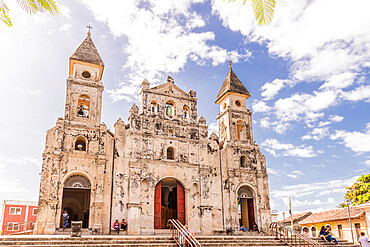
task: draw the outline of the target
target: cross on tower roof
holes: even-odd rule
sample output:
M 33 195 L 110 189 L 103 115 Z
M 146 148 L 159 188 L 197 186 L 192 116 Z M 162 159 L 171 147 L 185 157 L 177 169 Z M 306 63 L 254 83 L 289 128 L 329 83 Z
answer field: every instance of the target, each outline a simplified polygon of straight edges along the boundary
M 87 34 L 90 36 L 91 34 L 91 32 L 90 32 L 92 28 L 92 26 L 90 24 L 86 27 L 89 29 Z
M 231 67 L 232 61 L 231 60 L 227 61 L 229 62 L 229 69 L 232 69 L 232 65 Z

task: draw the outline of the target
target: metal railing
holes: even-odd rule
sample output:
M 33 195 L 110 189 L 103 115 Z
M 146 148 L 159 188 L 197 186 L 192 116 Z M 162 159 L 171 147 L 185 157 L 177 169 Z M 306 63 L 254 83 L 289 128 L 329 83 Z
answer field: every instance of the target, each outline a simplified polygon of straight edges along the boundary
M 3 227 L 2 235 L 14 235 L 21 234 L 29 232 L 32 232 L 34 228 L 34 223 L 31 221 L 27 221 L 29 222 L 20 222 L 4 224 Z
M 169 219 L 167 223 L 167 225 L 170 229 L 172 237 L 176 242 L 178 246 L 185 247 L 201 247 L 201 245 L 195 238 L 193 234 L 188 231 L 178 220 L 174 219 Z
M 316 247 L 324 246 L 322 245 L 316 241 L 315 241 L 310 238 L 303 235 L 296 231 L 281 224 L 277 222 L 274 222 L 270 224 L 270 229 L 272 230 L 272 234 L 278 239 L 290 246 L 306 246 L 311 247 L 309 246 Z

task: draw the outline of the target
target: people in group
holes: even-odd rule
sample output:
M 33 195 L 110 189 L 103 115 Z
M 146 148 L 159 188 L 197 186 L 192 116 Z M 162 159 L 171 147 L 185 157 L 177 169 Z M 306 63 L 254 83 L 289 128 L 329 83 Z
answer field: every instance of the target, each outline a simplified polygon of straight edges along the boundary
M 62 222 L 63 220 L 63 232 L 65 229 L 68 225 L 69 214 L 68 214 L 67 210 L 64 210 L 63 216 L 62 216 L 63 218 Z
M 326 226 L 322 226 L 320 231 L 319 233 L 319 237 L 324 240 L 327 241 L 326 239 L 327 235 L 328 235 Z
M 121 224 L 121 230 L 125 231 L 126 229 L 127 231 L 127 222 L 125 222 L 125 219 L 122 219 L 120 226 Z
M 120 227 L 118 219 L 114 222 L 114 224 L 113 228 L 116 230 L 117 234 L 118 235 L 119 235 L 120 229 Z
M 360 246 L 363 247 L 370 247 L 369 240 L 365 235 L 365 233 L 363 232 L 360 233 L 361 236 L 358 241 L 359 244 L 360 242 Z
M 329 243 L 330 242 L 334 244 L 338 244 L 338 242 L 334 236 L 331 230 L 331 227 L 329 226 L 325 227 L 327 228 L 326 230 L 327 234 L 326 239 Z

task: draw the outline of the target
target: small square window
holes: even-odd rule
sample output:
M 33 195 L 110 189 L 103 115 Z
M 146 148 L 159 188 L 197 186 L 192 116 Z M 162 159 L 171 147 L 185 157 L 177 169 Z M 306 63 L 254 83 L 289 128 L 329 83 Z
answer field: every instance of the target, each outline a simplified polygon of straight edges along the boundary
M 37 208 L 33 208 L 32 215 L 37 215 Z
M 19 207 L 10 207 L 9 214 L 12 215 L 20 215 L 21 213 L 21 208 Z

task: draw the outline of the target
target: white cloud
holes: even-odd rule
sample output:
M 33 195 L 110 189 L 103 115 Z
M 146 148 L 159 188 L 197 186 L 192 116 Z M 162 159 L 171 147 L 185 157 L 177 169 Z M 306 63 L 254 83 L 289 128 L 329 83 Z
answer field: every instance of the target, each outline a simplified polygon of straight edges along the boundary
M 366 102 L 370 102 L 370 85 L 366 85 L 368 86 L 361 86 L 353 90 L 345 92 L 342 93 L 342 97 L 347 100 L 352 101 L 356 101 L 365 100 Z
M 271 121 L 269 117 L 265 117 L 259 121 L 260 126 L 263 128 L 268 129 L 272 128 L 274 130 L 278 133 L 281 134 L 285 133 L 286 131 L 290 126 L 290 124 L 285 122 L 277 121 Z
M 364 163 L 365 165 L 370 166 L 370 160 L 366 160 Z
M 271 154 L 276 157 L 280 156 L 284 156 L 301 157 L 308 158 L 317 156 L 312 146 L 307 146 L 303 145 L 299 146 L 298 147 L 288 143 L 284 144 L 285 143 L 279 143 L 279 141 L 275 139 L 266 139 L 265 141 L 261 143 L 261 146 L 263 146 L 265 150 Z
M 312 139 L 317 141 L 320 140 L 329 135 L 329 128 L 327 127 L 323 127 L 325 128 L 314 128 L 310 133 L 306 135 L 301 138 L 303 140 L 308 140 Z
M 354 81 L 356 77 L 356 75 L 355 73 L 345 72 L 345 73 L 333 75 L 329 78 L 326 81 L 323 85 L 321 85 L 319 89 L 327 89 L 331 88 L 334 89 L 345 88 L 353 84 Z
M 356 131 L 351 132 L 344 130 L 339 130 L 335 131 L 335 134 L 331 135 L 331 139 L 335 140 L 340 139 L 341 139 L 346 147 L 357 153 L 359 153 L 370 152 L 370 123 L 368 123 L 364 133 Z
M 231 59 L 235 62 L 246 59 L 251 55 L 249 51 L 243 51 L 241 54 L 235 50 L 229 51 L 213 44 L 215 39 L 215 33 L 208 31 L 194 31 L 195 28 L 203 27 L 205 24 L 203 17 L 191 9 L 192 5 L 197 4 L 203 4 L 204 0 L 186 0 L 182 1 L 160 0 L 149 0 L 144 2 L 138 1 L 112 1 L 104 2 L 96 0 L 84 0 L 83 2 L 92 12 L 97 20 L 107 24 L 114 36 L 118 37 L 124 35 L 129 39 L 125 51 L 128 55 L 125 68 L 129 70 L 126 77 L 120 84 L 118 89 L 108 91 L 113 100 L 119 100 L 133 98 L 132 91 L 127 92 L 124 88 L 131 87 L 137 87 L 137 91 L 142 80 L 146 78 L 152 83 L 156 84 L 165 78 L 165 74 L 174 73 L 181 71 L 189 60 L 193 61 L 200 65 L 211 64 L 215 66 Z
M 264 101 L 254 101 L 252 107 L 253 111 L 256 112 L 267 112 L 271 110 L 271 107 L 267 105 Z
M 345 118 L 343 116 L 333 115 L 331 116 L 330 116 L 329 120 L 335 122 L 340 122 Z
M 294 171 L 286 175 L 286 176 L 296 179 L 300 176 L 304 175 L 305 174 L 301 171 L 295 170 L 297 171 Z
M 218 134 L 218 130 L 217 123 L 215 122 L 211 123 L 208 125 L 209 134 L 212 130 L 215 134 L 219 135 Z
M 0 157 L 0 162 L 10 163 L 19 164 L 30 164 L 40 166 L 42 165 L 42 161 L 39 159 L 38 159 L 27 157 L 10 158 Z
M 290 197 L 300 198 L 305 197 L 309 195 L 314 195 L 318 196 L 319 193 L 323 191 L 323 184 L 325 184 L 325 191 L 336 191 L 333 193 L 337 193 L 341 192 L 345 193 L 346 187 L 350 186 L 357 180 L 359 176 L 357 176 L 347 179 L 339 179 L 331 180 L 323 182 L 313 182 L 300 184 L 288 185 L 283 186 L 277 190 L 272 190 L 270 194 L 271 196 L 276 198 L 279 197 L 285 197 L 292 196 Z
M 265 97 L 265 99 L 270 99 L 274 97 L 284 86 L 286 83 L 287 85 L 288 80 L 276 79 L 269 83 L 265 83 L 261 88 L 263 92 L 261 94 L 262 97 Z
M 278 174 L 278 172 L 271 168 L 267 168 L 267 173 L 270 174 Z

